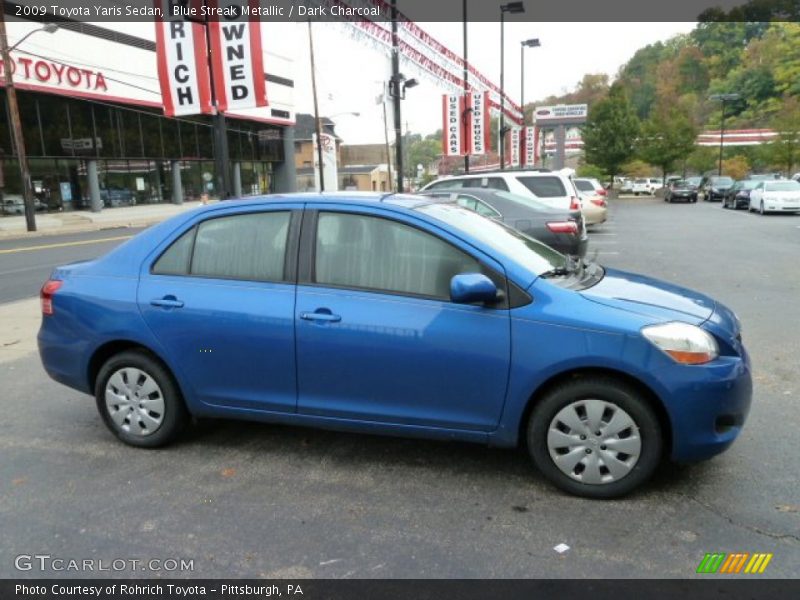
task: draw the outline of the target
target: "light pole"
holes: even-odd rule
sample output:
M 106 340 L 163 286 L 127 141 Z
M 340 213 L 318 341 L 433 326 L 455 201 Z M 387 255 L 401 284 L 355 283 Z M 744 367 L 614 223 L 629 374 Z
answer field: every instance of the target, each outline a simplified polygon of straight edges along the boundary
M 726 101 L 733 101 L 739 99 L 740 95 L 736 93 L 728 93 L 724 94 L 714 94 L 708 99 L 721 102 L 721 116 L 720 137 L 719 152 L 718 175 L 722 176 L 723 146 L 725 127 L 725 105 Z
M 523 119 L 523 126 L 526 126 L 525 113 L 525 68 L 524 64 L 525 48 L 528 47 L 533 48 L 541 46 L 539 38 L 532 38 L 527 40 L 521 41 L 521 78 L 520 101 Z M 525 136 L 523 135 L 520 141 L 521 147 L 524 147 L 526 143 Z M 520 149 L 520 157 L 523 153 Z
M 524 121 L 525 100 L 524 102 L 525 90 L 524 86 L 525 82 L 525 69 L 524 64 L 525 48 L 528 47 L 533 48 L 541 46 L 539 38 L 532 38 L 521 42 L 521 92 L 520 96 L 523 113 L 523 119 Z
M 15 49 L 30 36 L 40 31 L 51 33 L 57 31 L 57 26 L 49 23 L 40 28 L 31 31 L 9 49 L 4 16 L 4 10 L 0 6 L 0 53 L 2 53 L 4 80 L 12 128 L 12 133 L 21 175 L 25 218 L 28 231 L 36 231 L 34 198 L 21 123 L 18 101 L 13 81 L 10 52 Z
M 500 57 L 500 101 L 501 105 L 500 112 L 500 134 L 499 138 L 500 150 L 500 166 L 501 170 L 505 169 L 505 135 L 507 131 L 505 124 L 504 108 L 505 104 L 504 73 L 504 25 L 506 13 L 513 14 L 523 13 L 525 9 L 522 1 L 510 2 L 500 6 L 500 22 L 501 26 L 500 39 L 501 48 Z
M 314 49 L 311 19 L 308 22 L 308 30 L 310 61 L 312 89 L 314 112 L 315 131 L 317 146 L 317 155 L 319 175 L 320 187 L 319 192 L 324 192 L 325 188 L 324 177 L 323 152 L 322 148 L 321 127 L 318 105 L 318 100 L 316 84 Z

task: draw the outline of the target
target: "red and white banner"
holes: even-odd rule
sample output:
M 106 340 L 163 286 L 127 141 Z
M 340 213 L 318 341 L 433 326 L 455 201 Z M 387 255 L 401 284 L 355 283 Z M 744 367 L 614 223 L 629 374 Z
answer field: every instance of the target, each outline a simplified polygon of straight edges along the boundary
M 259 19 L 249 20 L 243 13 L 257 14 L 259 6 L 258 0 L 209 0 L 209 5 L 212 9 L 233 10 L 239 17 L 209 21 L 215 91 L 218 111 L 246 109 L 267 106 L 267 99 L 261 42 L 261 28 Z M 242 7 L 248 7 L 249 11 L 243 11 Z
M 164 112 L 168 116 L 179 116 L 212 112 L 211 94 L 205 35 L 203 25 L 186 21 L 180 16 L 173 17 L 170 10 L 171 0 L 154 0 L 155 7 L 160 9 L 163 20 L 155 20 L 157 51 L 157 67 L 162 95 Z
M 489 93 L 482 91 L 471 92 L 468 96 L 468 124 L 467 131 L 469 140 L 467 146 L 470 155 L 482 155 L 487 153 L 490 143 Z
M 464 154 L 465 146 L 465 129 L 462 117 L 464 106 L 464 99 L 462 95 L 458 94 L 445 94 L 442 99 L 443 121 L 443 155 L 448 156 L 459 156 Z
M 522 153 L 522 164 L 526 167 L 533 167 L 536 163 L 536 128 L 532 126 L 527 126 L 523 128 Z
M 522 129 L 521 127 L 513 126 L 509 130 L 507 139 L 509 148 L 506 154 L 506 161 L 509 166 L 514 167 L 520 166 L 521 133 Z

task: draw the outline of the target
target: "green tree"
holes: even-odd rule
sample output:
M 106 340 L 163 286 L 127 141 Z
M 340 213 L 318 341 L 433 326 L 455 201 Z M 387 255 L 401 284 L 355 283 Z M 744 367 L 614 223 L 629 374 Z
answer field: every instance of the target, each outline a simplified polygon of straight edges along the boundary
M 696 146 L 686 158 L 686 167 L 691 170 L 701 175 L 713 169 L 717 164 L 718 156 L 718 152 L 715 148 L 708 146 Z
M 770 144 L 771 155 L 774 162 L 785 170 L 786 176 L 791 176 L 796 165 L 800 164 L 800 102 L 797 97 L 786 97 L 782 109 L 772 122 L 772 127 L 778 134 L 776 141 Z
M 634 152 L 634 144 L 639 131 L 639 122 L 622 85 L 613 84 L 607 97 L 590 107 L 589 116 L 582 135 L 584 144 L 586 162 L 601 168 L 611 179 L 620 172 L 620 166 L 630 159 Z
M 668 172 L 679 159 L 683 159 L 693 151 L 697 136 L 697 131 L 693 123 L 679 110 L 675 108 L 664 108 L 659 110 L 642 125 L 642 132 L 637 144 L 637 155 L 646 162 L 660 168 L 664 183 Z

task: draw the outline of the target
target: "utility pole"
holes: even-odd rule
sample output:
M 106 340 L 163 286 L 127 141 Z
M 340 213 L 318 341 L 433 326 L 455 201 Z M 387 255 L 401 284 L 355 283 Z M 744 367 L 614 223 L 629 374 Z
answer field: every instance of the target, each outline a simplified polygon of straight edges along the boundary
M 736 93 L 729 93 L 725 94 L 715 94 L 709 97 L 710 100 L 716 100 L 721 102 L 721 117 L 720 138 L 719 151 L 718 174 L 720 177 L 722 174 L 723 150 L 725 127 L 725 105 L 726 101 L 733 101 L 739 99 L 740 95 Z
M 397 192 L 402 193 L 404 189 L 403 182 L 403 163 L 401 105 L 401 96 L 400 92 L 402 83 L 399 68 L 399 49 L 397 0 L 391 0 L 392 36 L 392 80 L 394 83 L 393 103 L 394 113 L 394 124 L 396 148 L 396 162 Z
M 320 192 L 325 192 L 324 174 L 323 153 L 321 131 L 321 125 L 318 106 L 318 101 L 316 84 L 314 51 L 312 29 L 312 24 L 309 19 L 308 24 L 309 47 L 310 53 L 311 75 L 316 138 L 318 167 L 320 184 Z
M 500 169 L 505 170 L 505 136 L 506 132 L 505 121 L 505 102 L 504 79 L 504 30 L 505 10 L 501 6 L 501 31 L 500 42 L 501 46 L 500 59 L 500 102 L 499 141 L 500 146 L 499 150 L 500 164 Z
M 467 9 L 467 0 L 462 0 L 463 28 L 463 57 L 464 63 L 463 74 L 464 92 L 465 100 L 469 92 L 468 77 L 468 65 L 467 61 L 468 57 L 467 24 L 468 20 Z M 469 174 L 470 162 L 469 146 L 467 147 L 465 152 L 464 163 L 464 172 Z M 466 122 L 466 112 L 463 116 Z
M 2 55 L 6 95 L 8 102 L 13 138 L 21 175 L 25 218 L 28 231 L 36 231 L 34 197 L 20 117 L 18 101 L 13 81 L 11 60 L 4 15 L 4 6 L 0 6 L 0 51 Z

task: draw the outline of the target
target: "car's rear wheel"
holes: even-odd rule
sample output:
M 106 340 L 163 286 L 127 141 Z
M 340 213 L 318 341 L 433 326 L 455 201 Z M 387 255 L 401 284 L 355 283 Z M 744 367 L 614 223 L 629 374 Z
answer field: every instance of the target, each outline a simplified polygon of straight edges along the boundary
M 535 464 L 546 477 L 559 488 L 576 495 L 592 498 L 613 498 L 627 494 L 649 479 L 661 459 L 663 444 L 662 432 L 655 414 L 642 394 L 631 385 L 610 377 L 593 376 L 574 379 L 551 389 L 537 404 L 530 416 L 527 433 L 528 449 Z
M 172 376 L 162 363 L 143 351 L 124 351 L 110 358 L 101 368 L 96 381 L 95 393 L 98 410 L 108 428 L 122 441 L 133 446 L 146 447 L 158 447 L 169 443 L 175 439 L 188 422 L 188 414 L 180 391 Z

